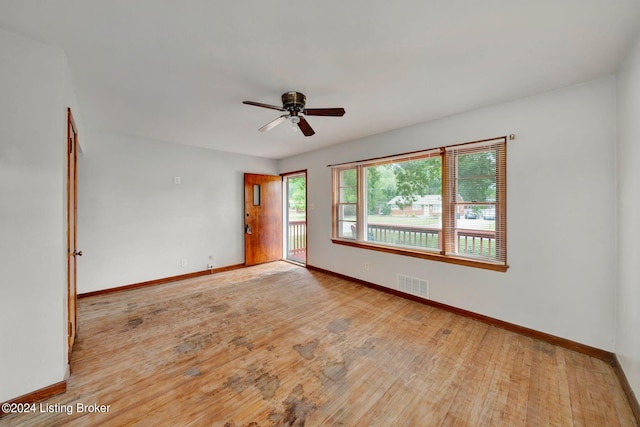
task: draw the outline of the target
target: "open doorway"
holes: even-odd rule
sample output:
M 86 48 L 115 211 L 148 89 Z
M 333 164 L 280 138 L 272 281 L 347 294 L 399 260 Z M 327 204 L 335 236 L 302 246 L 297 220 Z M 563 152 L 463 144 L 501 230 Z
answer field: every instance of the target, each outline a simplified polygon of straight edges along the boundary
M 290 261 L 306 265 L 307 259 L 307 211 L 306 207 L 307 183 L 306 170 L 285 174 L 283 174 L 284 200 L 284 248 L 285 258 Z

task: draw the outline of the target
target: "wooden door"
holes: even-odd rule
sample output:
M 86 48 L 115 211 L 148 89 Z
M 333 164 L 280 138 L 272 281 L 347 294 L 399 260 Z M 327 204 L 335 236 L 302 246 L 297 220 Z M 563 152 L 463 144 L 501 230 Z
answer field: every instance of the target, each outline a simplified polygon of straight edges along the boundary
M 68 331 L 68 357 L 70 358 L 77 331 L 77 310 L 76 257 L 83 254 L 77 250 L 77 163 L 78 135 L 74 120 L 70 109 L 68 109 L 67 156 L 67 244 L 68 251 L 67 264 Z
M 245 173 L 244 178 L 245 212 L 245 265 L 253 265 L 282 259 L 282 178 L 278 176 L 251 174 Z

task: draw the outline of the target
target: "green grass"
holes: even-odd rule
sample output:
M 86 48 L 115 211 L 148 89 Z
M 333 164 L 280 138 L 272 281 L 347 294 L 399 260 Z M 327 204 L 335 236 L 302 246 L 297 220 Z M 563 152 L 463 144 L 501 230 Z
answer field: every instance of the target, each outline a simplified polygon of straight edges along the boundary
M 374 224 L 408 226 L 418 226 L 434 228 L 440 228 L 441 221 L 439 217 L 421 217 L 401 216 L 379 215 L 368 215 L 368 223 Z
M 306 220 L 306 216 L 304 212 L 300 213 L 290 212 L 289 213 L 288 217 L 289 221 L 302 221 Z

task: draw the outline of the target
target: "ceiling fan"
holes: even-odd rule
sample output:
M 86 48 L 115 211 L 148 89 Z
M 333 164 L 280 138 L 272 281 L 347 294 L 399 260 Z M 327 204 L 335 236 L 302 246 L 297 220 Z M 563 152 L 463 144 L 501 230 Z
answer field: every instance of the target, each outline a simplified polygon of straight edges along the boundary
M 306 100 L 306 96 L 298 92 L 293 91 L 282 94 L 282 107 L 250 101 L 243 101 L 243 104 L 251 105 L 286 112 L 286 113 L 268 123 L 259 129 L 259 131 L 265 132 L 288 120 L 292 123 L 295 129 L 296 124 L 305 136 L 313 136 L 315 132 L 306 120 L 304 116 L 331 116 L 340 117 L 345 114 L 344 108 L 329 108 L 309 109 L 305 108 Z

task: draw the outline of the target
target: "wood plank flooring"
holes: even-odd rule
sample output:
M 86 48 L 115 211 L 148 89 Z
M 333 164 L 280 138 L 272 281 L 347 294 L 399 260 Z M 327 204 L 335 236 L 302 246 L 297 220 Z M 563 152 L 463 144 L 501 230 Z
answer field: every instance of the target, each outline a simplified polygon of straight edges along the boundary
M 206 426 L 248 427 L 273 426 L 637 426 L 613 368 L 603 361 L 337 278 L 282 262 L 278 262 L 159 286 L 81 299 L 79 305 L 79 333 L 72 359 L 72 370 L 67 392 L 42 403 L 58 412 L 12 415 L 0 418 L 0 425 L 17 426 L 93 425 Z M 77 403 L 109 405 L 108 413 L 77 412 Z

